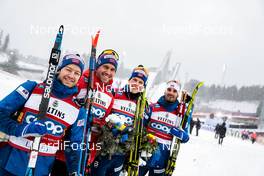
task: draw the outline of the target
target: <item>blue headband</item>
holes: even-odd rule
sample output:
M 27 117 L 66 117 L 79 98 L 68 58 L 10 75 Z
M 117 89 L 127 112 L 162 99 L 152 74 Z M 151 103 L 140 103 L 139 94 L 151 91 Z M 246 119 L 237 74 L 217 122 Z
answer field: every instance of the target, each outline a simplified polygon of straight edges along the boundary
M 117 59 L 115 56 L 116 55 L 110 54 L 102 54 L 98 57 L 96 65 L 96 68 L 98 68 L 102 65 L 107 64 L 112 64 L 115 68 L 116 71 L 117 69 L 118 64 Z
M 129 80 L 133 78 L 133 77 L 137 77 L 143 80 L 144 82 L 144 86 L 146 86 L 146 84 L 148 77 L 146 73 L 142 70 L 138 69 L 139 70 L 134 70 L 132 73 L 131 78 L 130 76 Z
M 74 64 L 80 67 L 81 71 L 81 73 L 83 72 L 84 68 L 84 62 L 82 58 L 78 55 L 74 54 L 67 54 L 69 55 L 65 55 L 59 65 L 57 69 L 58 71 L 65 67 L 66 66 L 70 64 Z

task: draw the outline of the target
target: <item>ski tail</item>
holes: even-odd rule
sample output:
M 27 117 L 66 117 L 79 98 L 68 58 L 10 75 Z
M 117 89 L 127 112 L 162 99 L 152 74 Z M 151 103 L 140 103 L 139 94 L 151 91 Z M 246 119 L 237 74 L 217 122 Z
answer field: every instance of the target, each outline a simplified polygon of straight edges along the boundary
M 37 117 L 39 119 L 44 119 L 47 111 L 50 98 L 50 96 L 53 84 L 53 81 L 55 77 L 57 67 L 59 62 L 61 51 L 61 47 L 64 30 L 64 29 L 63 25 L 61 25 L 57 34 L 54 45 L 52 49 L 49 61 L 49 65 L 47 74 L 45 80 L 45 85 L 41 100 L 39 107 L 39 113 Z M 41 137 L 35 137 L 33 142 L 31 152 L 30 150 L 30 155 L 28 165 L 25 176 L 31 176 L 35 175 L 35 168 L 37 160 L 40 142 L 41 141 Z

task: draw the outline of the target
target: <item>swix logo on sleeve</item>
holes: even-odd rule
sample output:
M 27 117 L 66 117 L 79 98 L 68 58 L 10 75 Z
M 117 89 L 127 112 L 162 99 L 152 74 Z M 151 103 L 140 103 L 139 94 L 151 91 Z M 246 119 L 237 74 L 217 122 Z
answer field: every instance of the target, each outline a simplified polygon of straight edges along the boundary
M 28 89 L 27 91 L 24 87 L 20 86 L 15 90 L 18 92 L 18 93 L 26 99 L 28 98 L 29 94 Z

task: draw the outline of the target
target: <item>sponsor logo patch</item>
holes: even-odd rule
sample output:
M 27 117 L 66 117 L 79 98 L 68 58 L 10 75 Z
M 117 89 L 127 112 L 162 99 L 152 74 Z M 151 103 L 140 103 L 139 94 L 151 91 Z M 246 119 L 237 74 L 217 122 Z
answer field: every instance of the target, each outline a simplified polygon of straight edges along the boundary
M 84 119 L 80 120 L 78 120 L 77 125 L 78 126 L 84 126 Z
M 28 99 L 29 95 L 28 89 L 27 91 L 24 87 L 20 86 L 15 90 L 18 92 L 18 93 L 26 99 Z

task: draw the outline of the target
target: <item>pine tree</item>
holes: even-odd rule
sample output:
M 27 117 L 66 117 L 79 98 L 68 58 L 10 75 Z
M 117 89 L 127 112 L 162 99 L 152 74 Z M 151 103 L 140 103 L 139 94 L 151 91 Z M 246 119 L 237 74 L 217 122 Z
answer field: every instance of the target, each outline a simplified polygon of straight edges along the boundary
M 6 52 L 9 46 L 9 40 L 10 42 L 9 33 L 5 38 L 5 39 L 2 49 L 5 53 Z
M 3 35 L 3 30 L 0 30 L 0 47 L 1 49 Z
M 259 117 L 261 114 L 263 106 L 263 101 L 260 101 L 260 102 L 257 108 L 256 115 Z
M 18 74 L 19 66 L 17 65 L 18 59 L 18 55 L 17 57 L 18 52 L 14 51 L 11 51 L 9 54 L 9 59 L 4 68 L 2 69 L 4 70 L 13 74 L 19 75 Z

